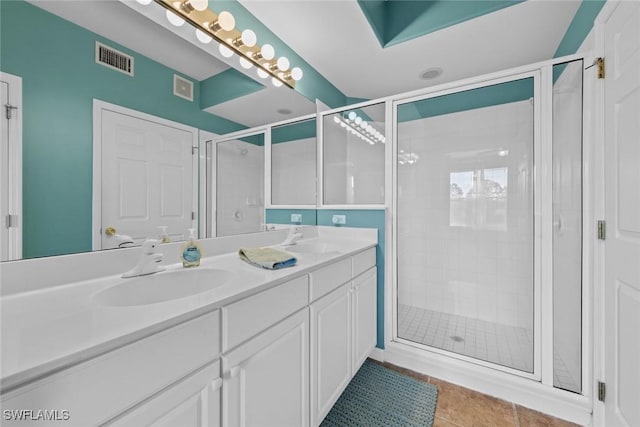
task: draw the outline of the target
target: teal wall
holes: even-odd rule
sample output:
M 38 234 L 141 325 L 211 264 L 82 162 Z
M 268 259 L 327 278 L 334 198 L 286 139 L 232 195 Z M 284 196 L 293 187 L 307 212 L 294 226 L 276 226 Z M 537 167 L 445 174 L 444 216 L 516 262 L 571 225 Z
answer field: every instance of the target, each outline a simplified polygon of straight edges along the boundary
M 95 98 L 220 134 L 240 130 L 242 126 L 200 110 L 199 83 L 195 82 L 195 100 L 191 102 L 173 95 L 173 75 L 175 71 L 23 1 L 0 1 L 0 70 L 22 77 L 23 91 L 23 256 L 27 258 L 85 251 L 91 250 L 92 186 L 92 100 Z M 134 78 L 95 63 L 95 40 L 100 41 L 135 57 Z
M 301 225 L 316 225 L 316 209 L 266 209 L 266 223 L 273 224 L 293 224 L 290 219 L 291 214 L 302 214 L 302 221 Z
M 385 259 L 384 255 L 385 251 L 385 209 L 373 210 L 343 210 L 323 209 L 317 211 L 317 224 L 324 226 L 332 226 L 332 215 L 337 214 L 346 216 L 346 227 L 365 228 L 374 228 L 378 230 L 378 244 L 376 248 L 377 280 L 377 347 L 383 349 L 384 347 L 384 335 L 385 279 Z
M 554 55 L 555 58 L 576 53 L 579 48 L 591 30 L 596 18 L 606 1 L 604 0 L 583 0 L 558 47 Z

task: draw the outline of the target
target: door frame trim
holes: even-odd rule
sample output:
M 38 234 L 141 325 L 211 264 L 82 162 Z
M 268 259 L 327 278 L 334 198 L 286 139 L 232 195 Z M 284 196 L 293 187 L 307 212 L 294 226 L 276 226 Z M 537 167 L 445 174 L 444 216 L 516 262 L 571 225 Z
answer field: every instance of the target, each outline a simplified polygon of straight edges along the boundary
M 101 250 L 102 202 L 102 187 L 101 183 L 102 169 L 102 111 L 105 110 L 129 116 L 154 123 L 167 126 L 186 131 L 192 134 L 191 146 L 199 147 L 199 132 L 197 128 L 149 114 L 93 98 L 93 151 L 92 198 L 92 251 Z M 198 229 L 199 218 L 200 214 L 198 207 L 198 190 L 199 186 L 198 173 L 198 150 L 192 150 L 192 186 L 192 210 L 195 214 L 196 218 L 192 220 L 192 227 Z
M 0 72 L 0 80 L 7 82 L 11 89 L 8 93 L 9 102 L 18 108 L 14 110 L 16 126 L 9 126 L 8 130 L 10 147 L 8 158 L 8 172 L 9 176 L 8 189 L 8 209 L 14 214 L 18 216 L 18 225 L 14 228 L 7 229 L 8 239 L 8 260 L 22 259 L 23 239 L 23 190 L 22 167 L 22 157 L 23 145 L 22 136 L 23 132 L 22 95 L 22 77 L 4 72 Z

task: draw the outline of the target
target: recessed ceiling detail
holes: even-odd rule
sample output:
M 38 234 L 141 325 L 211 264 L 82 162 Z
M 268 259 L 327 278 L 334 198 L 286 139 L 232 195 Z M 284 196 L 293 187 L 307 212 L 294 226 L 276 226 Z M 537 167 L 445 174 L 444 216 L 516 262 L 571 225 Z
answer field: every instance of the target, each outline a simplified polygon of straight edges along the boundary
M 382 0 L 358 0 L 358 3 L 382 47 L 389 47 L 486 14 L 520 3 L 523 0 L 467 1 L 435 0 L 431 1 L 399 0 L 392 1 Z

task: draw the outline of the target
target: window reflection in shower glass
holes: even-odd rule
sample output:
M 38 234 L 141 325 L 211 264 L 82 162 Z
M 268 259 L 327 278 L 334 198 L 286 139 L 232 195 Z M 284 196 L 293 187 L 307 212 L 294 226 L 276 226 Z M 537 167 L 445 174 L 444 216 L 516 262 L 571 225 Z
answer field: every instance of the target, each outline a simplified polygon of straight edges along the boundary
M 581 379 L 582 363 L 581 340 L 582 320 L 582 260 L 581 256 L 582 242 L 582 128 L 583 61 L 580 60 L 554 66 L 553 105 L 553 145 L 552 149 L 553 209 L 553 246 L 554 260 L 553 264 L 554 330 L 553 344 L 554 352 L 554 387 L 580 393 L 582 389 Z
M 398 105 L 398 153 L 411 153 L 420 160 L 410 164 L 398 155 L 397 173 L 398 189 L 397 219 L 398 279 L 398 336 L 403 339 L 529 373 L 533 372 L 534 236 L 533 183 L 533 148 L 534 138 L 533 79 L 529 78 Z
M 508 167 L 503 168 L 481 169 L 470 171 L 450 173 L 450 204 L 449 208 L 450 220 L 450 226 L 469 227 L 506 230 L 506 222 Z

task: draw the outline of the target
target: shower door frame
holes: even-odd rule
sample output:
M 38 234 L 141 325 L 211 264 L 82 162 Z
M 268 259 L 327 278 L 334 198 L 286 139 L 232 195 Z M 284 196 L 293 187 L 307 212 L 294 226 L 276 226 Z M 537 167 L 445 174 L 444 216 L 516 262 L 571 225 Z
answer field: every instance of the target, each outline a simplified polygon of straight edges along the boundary
M 549 221 L 545 221 L 545 215 L 551 215 L 551 169 L 540 167 L 546 161 L 551 162 L 551 138 L 542 138 L 544 131 L 541 118 L 542 102 L 551 102 L 542 96 L 544 86 L 552 84 L 551 75 L 539 68 L 523 72 L 509 74 L 499 77 L 478 80 L 477 82 L 457 85 L 438 91 L 396 99 L 392 103 L 392 131 L 393 135 L 392 154 L 392 211 L 393 218 L 392 261 L 392 331 L 391 341 L 501 371 L 537 381 L 541 381 L 541 366 L 542 362 L 541 341 L 542 318 L 541 305 L 541 291 L 543 278 L 550 284 L 549 277 L 552 272 L 550 263 L 551 259 L 544 259 L 544 254 L 551 254 L 552 236 L 546 236 L 542 231 Z M 405 104 L 490 86 L 533 77 L 533 218 L 534 270 L 533 293 L 533 372 L 531 373 L 506 366 L 408 340 L 398 336 L 398 268 L 397 264 L 398 236 L 397 230 L 398 204 L 398 107 Z
M 596 68 L 590 65 L 595 63 L 599 52 L 587 48 L 577 53 L 434 86 L 384 98 L 387 102 L 387 140 L 392 142 L 388 147 L 387 158 L 391 165 L 386 172 L 388 192 L 386 202 L 390 214 L 387 219 L 385 256 L 387 268 L 385 274 L 385 332 L 384 351 L 378 355 L 380 359 L 412 368 L 522 405 L 536 401 L 535 408 L 585 425 L 590 422 L 596 388 L 594 384 L 594 355 L 597 349 L 599 328 L 594 322 L 594 316 L 601 315 L 594 303 L 595 285 L 601 277 L 599 246 L 592 228 L 596 220 L 601 217 L 602 173 L 600 169 L 602 153 L 599 144 L 596 119 L 600 106 L 597 101 L 602 98 L 602 81 L 596 79 Z M 544 145 L 543 160 L 548 166 L 534 171 L 544 176 L 543 194 L 538 194 L 546 201 L 541 220 L 541 241 L 544 251 L 541 266 L 538 312 L 534 325 L 540 333 L 538 349 L 539 366 L 533 366 L 539 380 L 531 375 L 511 375 L 511 371 L 496 365 L 485 366 L 476 360 L 398 340 L 397 335 L 397 126 L 396 105 L 418 99 L 424 99 L 475 87 L 487 86 L 488 82 L 532 72 L 540 72 L 539 98 L 535 101 L 539 119 L 539 137 Z M 582 208 L 582 297 L 581 363 L 582 393 L 575 393 L 554 387 L 553 368 L 553 262 L 552 203 L 552 170 L 553 66 L 581 59 L 584 65 L 583 75 Z
M 206 194 L 205 201 L 205 236 L 208 238 L 217 237 L 217 213 L 218 209 L 217 194 L 217 145 L 220 143 L 231 141 L 246 137 L 262 134 L 264 135 L 264 153 L 263 178 L 264 182 L 263 195 L 266 201 L 267 195 L 270 197 L 270 175 L 267 181 L 267 166 L 271 163 L 270 151 L 266 148 L 270 146 L 271 138 L 271 126 L 259 126 L 261 127 L 250 128 L 218 136 L 209 140 L 205 141 L 205 184 L 204 193 Z M 266 202 L 263 208 L 263 221 L 266 221 Z

